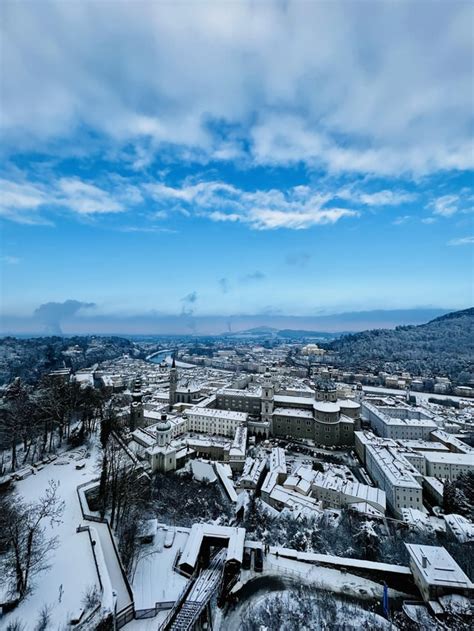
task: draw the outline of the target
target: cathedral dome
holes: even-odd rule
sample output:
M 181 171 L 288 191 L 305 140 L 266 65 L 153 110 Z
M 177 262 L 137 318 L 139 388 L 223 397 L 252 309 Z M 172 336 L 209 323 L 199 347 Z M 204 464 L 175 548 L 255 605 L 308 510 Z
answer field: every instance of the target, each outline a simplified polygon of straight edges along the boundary
M 171 422 L 167 419 L 166 415 L 162 415 L 161 420 L 157 423 L 156 427 L 156 431 L 160 433 L 169 431 L 171 428 Z
M 156 429 L 157 432 L 165 432 L 171 429 L 171 424 L 169 420 L 165 420 L 167 421 L 161 421 L 157 424 Z

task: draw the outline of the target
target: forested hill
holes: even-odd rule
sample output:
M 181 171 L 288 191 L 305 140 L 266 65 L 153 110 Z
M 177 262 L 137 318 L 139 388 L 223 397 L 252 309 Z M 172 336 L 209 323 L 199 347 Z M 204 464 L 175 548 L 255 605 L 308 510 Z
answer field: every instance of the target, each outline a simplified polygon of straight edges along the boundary
M 141 352 L 134 343 L 127 339 L 115 337 L 80 336 L 67 338 L 51 336 L 46 337 L 23 339 L 8 337 L 0 339 L 0 385 L 9 382 L 13 378 L 18 376 L 28 382 L 34 382 L 45 372 L 65 367 L 77 369 L 93 365 L 94 363 L 118 357 L 125 353 L 140 357 Z
M 404 370 L 409 371 L 412 375 L 433 376 L 448 376 L 457 385 L 471 385 L 474 380 L 474 307 L 441 316 L 425 324 L 416 326 L 401 326 L 394 329 L 378 329 L 344 336 L 324 346 L 337 353 L 336 362 L 344 368 L 351 369 L 385 370 L 389 372 Z

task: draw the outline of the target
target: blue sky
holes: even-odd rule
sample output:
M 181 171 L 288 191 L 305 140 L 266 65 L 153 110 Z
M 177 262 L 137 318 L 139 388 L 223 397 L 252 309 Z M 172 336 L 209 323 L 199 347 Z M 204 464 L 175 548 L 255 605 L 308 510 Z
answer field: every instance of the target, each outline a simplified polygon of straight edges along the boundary
M 2 234 L 2 309 L 6 330 L 30 330 L 46 325 L 35 312 L 42 304 L 55 303 L 55 318 L 66 300 L 64 319 L 75 319 L 75 327 L 87 331 L 87 322 L 100 317 L 103 328 L 113 330 L 116 317 L 140 333 L 140 319 L 151 315 L 176 316 L 177 331 L 185 320 L 212 315 L 311 316 L 338 312 L 427 307 L 464 308 L 473 303 L 473 91 L 472 4 L 465 2 L 386 2 L 146 3 L 34 3 L 2 2 L 2 160 L 0 209 Z

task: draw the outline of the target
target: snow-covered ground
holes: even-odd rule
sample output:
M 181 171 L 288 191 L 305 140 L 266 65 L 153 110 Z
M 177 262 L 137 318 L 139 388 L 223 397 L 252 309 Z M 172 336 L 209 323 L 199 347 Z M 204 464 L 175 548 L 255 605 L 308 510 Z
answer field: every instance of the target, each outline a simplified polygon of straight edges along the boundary
M 51 479 L 59 484 L 58 495 L 65 505 L 61 523 L 52 527 L 46 524 L 47 535 L 58 536 L 59 547 L 51 552 L 49 569 L 45 570 L 36 577 L 34 591 L 10 614 L 0 620 L 0 629 L 5 628 L 11 620 L 20 620 L 25 626 L 25 631 L 34 630 L 40 611 L 44 605 L 49 605 L 51 618 L 49 629 L 62 629 L 73 615 L 81 610 L 84 594 L 89 587 L 99 586 L 97 574 L 89 538 L 87 532 L 76 533 L 76 528 L 83 521 L 75 487 L 90 480 L 96 476 L 96 452 L 92 449 L 88 458 L 82 461 L 80 451 L 68 452 L 64 454 L 54 463 L 50 463 L 41 470 L 16 484 L 16 490 L 26 502 L 33 502 L 43 495 Z M 77 470 L 74 465 L 80 460 L 86 464 L 83 469 Z
M 112 587 L 116 595 L 116 610 L 119 612 L 131 604 L 132 600 L 129 593 L 124 579 L 119 561 L 107 525 L 103 523 L 98 523 L 93 526 L 99 538 L 101 549 L 105 563 L 107 573 Z
M 272 612 L 273 597 L 281 597 L 289 610 L 299 605 L 291 600 L 291 592 L 285 591 L 275 591 L 268 593 L 260 593 L 249 601 L 244 601 L 224 616 L 218 611 L 215 622 L 215 631 L 239 631 L 242 627 L 242 617 L 249 614 L 252 619 L 263 607 Z M 357 605 L 350 605 L 350 611 L 351 617 L 349 618 L 344 610 L 344 605 L 335 598 L 335 609 L 336 619 L 328 620 L 326 629 L 332 629 L 342 628 L 348 631 L 358 631 L 362 629 L 370 629 L 385 630 L 396 629 L 390 623 L 379 615 L 365 610 Z M 312 620 L 305 619 L 304 629 L 317 628 Z M 262 624 L 260 628 L 269 631 L 276 631 L 277 627 Z M 314 611 L 315 616 L 318 611 Z
M 165 541 L 171 542 L 170 533 L 159 527 L 153 543 L 149 544 L 142 544 L 140 552 L 140 557 L 134 574 L 132 588 L 133 588 L 136 610 L 154 607 L 156 602 L 167 602 L 176 600 L 188 580 L 173 570 L 173 564 L 178 551 L 184 549 L 189 535 L 189 529 L 176 527 L 172 547 L 164 547 Z
M 170 610 L 163 610 L 158 612 L 156 616 L 154 617 L 143 619 L 135 619 L 129 622 L 124 628 L 128 631 L 157 631 L 166 618 Z
M 264 567 L 263 572 L 243 571 L 240 580 L 242 584 L 249 580 L 267 575 L 293 578 L 302 583 L 340 594 L 368 600 L 381 600 L 384 588 L 379 584 L 371 580 L 338 570 L 310 564 L 286 558 L 270 553 L 264 559 Z M 390 597 L 398 597 L 406 595 L 395 590 L 389 589 Z

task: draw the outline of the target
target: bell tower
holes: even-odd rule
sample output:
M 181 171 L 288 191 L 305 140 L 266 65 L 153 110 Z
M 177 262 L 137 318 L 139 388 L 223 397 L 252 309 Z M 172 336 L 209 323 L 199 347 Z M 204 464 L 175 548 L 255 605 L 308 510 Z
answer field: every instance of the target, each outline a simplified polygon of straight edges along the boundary
M 138 376 L 134 379 L 131 396 L 130 419 L 130 430 L 133 431 L 138 427 L 142 426 L 144 421 L 143 408 L 143 402 L 142 381 L 140 376 Z
M 261 417 L 262 421 L 270 423 L 269 424 L 270 433 L 272 430 L 272 418 L 274 406 L 274 386 L 271 375 L 268 369 L 266 370 L 262 384 L 261 411 Z
M 173 358 L 169 376 L 169 410 L 171 411 L 173 406 L 176 402 L 176 393 L 178 382 L 178 375 L 175 358 L 175 354 L 173 354 Z

